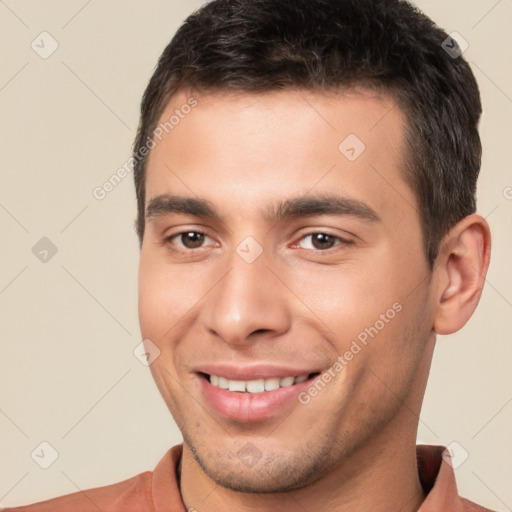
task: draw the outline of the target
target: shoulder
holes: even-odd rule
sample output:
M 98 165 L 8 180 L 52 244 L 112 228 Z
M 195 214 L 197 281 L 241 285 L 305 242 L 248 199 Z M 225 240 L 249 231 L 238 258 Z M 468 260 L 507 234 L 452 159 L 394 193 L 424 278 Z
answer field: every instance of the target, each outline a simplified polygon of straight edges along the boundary
M 454 471 L 451 460 L 451 453 L 445 446 L 423 445 L 417 445 L 417 458 L 419 478 L 426 496 L 426 497 L 418 512 L 438 512 L 442 511 L 457 512 L 494 512 L 489 509 L 475 503 L 460 496 L 458 492 Z
M 466 512 L 496 512 L 492 510 L 484 507 L 475 503 L 464 498 L 461 498 L 461 499 L 463 506 L 463 511 Z
M 151 490 L 152 474 L 150 470 L 128 479 L 111 485 L 93 488 L 25 506 L 0 509 L 3 512 L 68 512 L 72 510 L 84 512 L 99 512 L 112 512 L 121 510 L 125 512 L 145 512 L 153 509 L 151 502 Z
M 88 489 L 48 500 L 20 507 L 0 508 L 0 512 L 99 512 L 154 512 L 156 507 L 159 510 L 169 510 L 169 503 L 173 505 L 173 510 L 185 511 L 179 490 L 177 471 L 182 452 L 182 444 L 170 448 L 160 460 L 153 471 L 146 471 L 128 479 L 110 485 Z

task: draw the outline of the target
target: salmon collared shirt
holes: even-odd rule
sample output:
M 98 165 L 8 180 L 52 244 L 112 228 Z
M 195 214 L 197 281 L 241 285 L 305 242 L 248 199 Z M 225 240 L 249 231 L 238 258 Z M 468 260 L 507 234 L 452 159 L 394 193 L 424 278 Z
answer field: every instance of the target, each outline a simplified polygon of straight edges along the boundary
M 153 471 L 147 471 L 131 478 L 111 485 L 93 488 L 25 506 L 1 509 L 4 512 L 99 512 L 172 512 L 187 512 L 179 491 L 178 468 L 181 458 L 183 445 L 179 444 L 169 449 L 159 462 Z M 417 512 L 493 512 L 488 509 L 460 497 L 458 493 L 453 468 L 443 457 L 445 446 L 417 445 L 417 455 L 419 479 L 427 496 Z

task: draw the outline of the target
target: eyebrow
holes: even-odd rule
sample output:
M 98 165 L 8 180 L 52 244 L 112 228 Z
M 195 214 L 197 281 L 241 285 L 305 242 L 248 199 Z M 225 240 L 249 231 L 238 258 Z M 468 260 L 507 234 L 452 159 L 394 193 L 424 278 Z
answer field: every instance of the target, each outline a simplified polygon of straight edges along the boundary
M 305 196 L 283 200 L 267 207 L 265 218 L 271 222 L 277 222 L 290 218 L 313 217 L 311 216 L 326 215 L 351 216 L 370 222 L 381 222 L 380 217 L 372 208 L 360 201 L 340 196 L 322 194 L 324 195 Z M 175 213 L 187 214 L 208 219 L 222 221 L 221 217 L 210 202 L 201 198 L 164 194 L 153 197 L 149 202 L 146 211 L 146 218 L 149 219 Z

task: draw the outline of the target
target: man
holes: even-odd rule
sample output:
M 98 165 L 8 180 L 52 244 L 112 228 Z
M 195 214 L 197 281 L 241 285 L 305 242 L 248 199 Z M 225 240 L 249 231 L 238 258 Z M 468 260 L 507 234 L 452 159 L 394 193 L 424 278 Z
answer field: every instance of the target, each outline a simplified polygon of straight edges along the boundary
M 472 511 L 487 510 L 458 496 L 449 453 L 442 447 L 415 446 L 418 420 L 437 334 L 454 333 L 469 320 L 479 301 L 489 261 L 490 237 L 487 222 L 475 212 L 475 190 L 482 152 L 477 127 L 481 111 L 478 87 L 468 65 L 460 55 L 446 50 L 447 34 L 404 0 L 216 0 L 189 17 L 164 51 L 143 98 L 141 120 L 134 148 L 135 180 L 138 203 L 137 230 L 140 238 L 139 315 L 152 375 L 185 440 L 167 452 L 153 472 L 145 472 L 126 481 L 11 510 L 194 511 L 291 511 L 302 510 L 357 511 Z

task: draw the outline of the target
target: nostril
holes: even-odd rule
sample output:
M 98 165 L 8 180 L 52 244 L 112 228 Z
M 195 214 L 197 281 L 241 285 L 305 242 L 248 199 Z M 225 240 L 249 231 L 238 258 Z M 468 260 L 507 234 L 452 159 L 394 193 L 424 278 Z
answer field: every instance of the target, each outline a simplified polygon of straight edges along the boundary
M 269 330 L 267 329 L 261 328 L 263 329 L 258 329 L 252 332 L 252 334 L 263 334 L 267 332 Z

